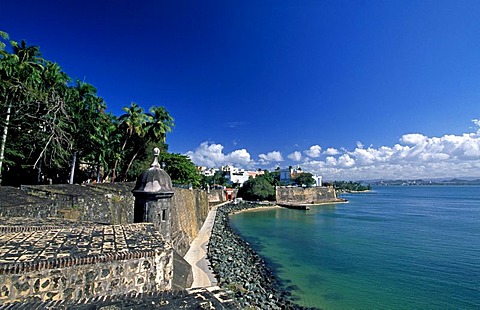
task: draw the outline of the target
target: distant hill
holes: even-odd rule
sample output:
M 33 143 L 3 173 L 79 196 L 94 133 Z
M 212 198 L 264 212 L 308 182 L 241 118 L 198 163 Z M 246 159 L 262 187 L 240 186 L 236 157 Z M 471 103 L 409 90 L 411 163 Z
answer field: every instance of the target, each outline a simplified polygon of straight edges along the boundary
M 421 179 L 409 180 L 376 180 L 364 181 L 364 183 L 367 183 L 373 186 L 384 186 L 388 185 L 391 186 L 396 185 L 400 186 L 417 185 L 480 185 L 480 178 L 472 179 L 464 179 L 454 178 L 452 179 L 445 179 L 447 180 L 439 179 L 435 179 L 425 180 Z

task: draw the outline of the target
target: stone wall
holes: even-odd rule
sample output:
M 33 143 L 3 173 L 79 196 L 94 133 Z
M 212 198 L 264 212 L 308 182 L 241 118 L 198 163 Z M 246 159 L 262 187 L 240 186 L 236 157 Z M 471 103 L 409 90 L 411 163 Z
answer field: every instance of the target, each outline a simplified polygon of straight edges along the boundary
M 87 298 L 136 292 L 141 293 L 153 292 L 170 289 L 170 283 L 168 277 L 170 259 L 167 251 L 157 251 L 149 253 L 122 255 L 117 256 L 124 256 L 128 259 L 120 260 L 103 260 L 92 258 L 89 264 L 71 266 L 67 264 L 62 268 L 48 268 L 31 271 L 27 268 L 13 269 L 15 273 L 0 274 L 0 303 L 37 301 L 62 300 L 78 300 L 82 298 Z
M 132 191 L 135 183 L 116 183 L 112 184 L 72 185 L 54 185 L 22 186 L 23 190 L 5 187 L 0 187 L 0 216 L 36 218 L 57 217 L 77 221 L 110 224 L 126 224 L 133 223 L 134 215 L 134 198 Z M 181 256 L 185 254 L 190 244 L 197 235 L 209 211 L 209 196 L 206 191 L 174 188 L 173 207 L 171 211 L 172 227 L 171 239 L 173 246 Z M 223 190 L 218 190 L 218 198 L 224 197 Z
M 337 198 L 335 189 L 332 187 L 313 187 L 309 188 L 297 187 L 276 187 L 276 199 L 277 203 L 287 203 L 310 204 L 317 204 L 321 203 L 338 201 L 340 199 Z
M 133 212 L 134 198 L 131 192 L 133 188 L 133 183 L 116 183 L 112 184 L 86 185 L 69 185 L 65 184 L 53 185 L 22 186 L 22 190 L 26 193 L 33 196 L 48 199 L 53 202 L 57 212 L 50 212 L 49 217 L 58 217 L 80 221 L 89 221 L 98 223 L 113 224 L 120 224 L 133 223 Z
M 190 244 L 197 235 L 207 216 L 209 211 L 209 198 L 205 190 L 194 190 L 175 188 L 174 189 L 173 203 L 174 207 L 171 214 L 172 218 L 172 244 L 174 248 L 181 256 L 185 255 L 189 248 Z
M 226 200 L 225 191 L 222 189 L 211 189 L 208 193 L 208 200 L 211 204 L 215 204 L 225 202 Z
M 38 218 L 53 217 L 57 216 L 57 207 L 51 200 L 44 198 L 32 196 L 19 189 L 12 187 L 1 186 L 0 189 L 0 217 L 21 217 Z
M 36 223 L 34 219 L 25 219 L 23 227 L 18 227 L 15 222 L 8 220 L 0 228 L 0 242 L 2 246 L 0 250 L 0 303 L 59 300 L 78 300 L 82 298 L 120 294 L 153 292 L 171 289 L 173 274 L 173 250 L 151 223 L 123 225 L 96 225 L 74 222 L 68 223 L 63 220 L 53 220 L 47 225 Z

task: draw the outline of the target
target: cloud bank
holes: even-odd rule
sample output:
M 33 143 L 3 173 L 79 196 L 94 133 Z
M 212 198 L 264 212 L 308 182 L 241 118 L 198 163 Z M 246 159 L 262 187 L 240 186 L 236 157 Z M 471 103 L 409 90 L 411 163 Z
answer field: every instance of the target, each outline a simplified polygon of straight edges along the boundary
M 274 151 L 258 155 L 258 159 L 253 159 L 246 149 L 235 150 L 227 154 L 223 154 L 223 145 L 204 142 L 195 150 L 187 153 L 195 164 L 211 167 L 216 167 L 227 164 L 231 164 L 247 168 L 271 168 L 266 166 L 273 163 L 280 164 L 285 167 L 298 164 L 306 171 L 323 175 L 326 180 L 340 179 L 344 180 L 389 179 L 437 178 L 458 177 L 480 177 L 480 120 L 471 120 L 477 128 L 475 132 L 458 135 L 445 135 L 441 137 L 429 137 L 419 133 L 411 133 L 403 135 L 396 144 L 390 146 L 366 147 L 361 142 L 357 142 L 355 150 L 337 149 L 329 146 L 322 153 L 322 147 L 317 144 L 312 146 L 305 150 L 297 150 L 286 156 L 289 160 L 284 162 L 281 152 Z
M 228 165 L 249 166 L 252 162 L 250 155 L 246 149 L 239 149 L 227 154 L 223 154 L 223 146 L 219 144 L 204 142 L 199 145 L 195 151 L 190 151 L 185 154 L 190 158 L 195 165 L 200 166 L 215 167 L 219 167 L 223 165 Z

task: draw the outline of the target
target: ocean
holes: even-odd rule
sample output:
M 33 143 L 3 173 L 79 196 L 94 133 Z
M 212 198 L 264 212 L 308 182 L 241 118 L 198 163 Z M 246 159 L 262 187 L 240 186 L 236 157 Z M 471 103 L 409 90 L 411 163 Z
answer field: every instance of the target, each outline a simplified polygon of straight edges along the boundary
M 239 213 L 231 216 L 231 225 L 268 263 L 278 277 L 291 292 L 296 303 L 305 306 L 327 309 L 480 309 L 480 186 L 386 186 L 375 188 L 369 192 L 342 195 L 349 203 L 314 206 L 309 210 L 273 209 Z

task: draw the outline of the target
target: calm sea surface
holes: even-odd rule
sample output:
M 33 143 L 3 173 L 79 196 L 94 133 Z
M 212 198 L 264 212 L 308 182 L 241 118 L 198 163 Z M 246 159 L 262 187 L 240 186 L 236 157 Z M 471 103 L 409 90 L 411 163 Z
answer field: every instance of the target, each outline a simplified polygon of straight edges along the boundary
M 480 309 L 480 186 L 413 186 L 409 187 L 377 187 L 372 192 L 343 195 L 350 202 L 342 204 L 316 206 L 307 211 L 280 209 L 240 213 L 232 216 L 231 221 L 233 227 L 273 266 L 276 273 L 292 290 L 293 295 L 300 305 L 331 309 Z

